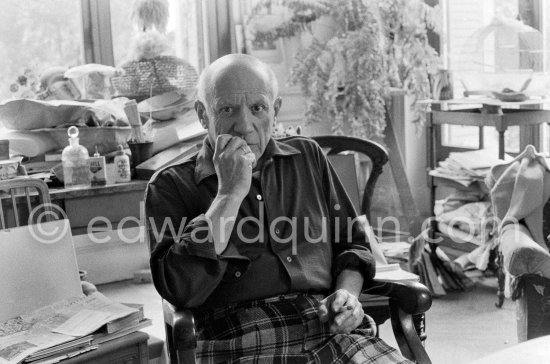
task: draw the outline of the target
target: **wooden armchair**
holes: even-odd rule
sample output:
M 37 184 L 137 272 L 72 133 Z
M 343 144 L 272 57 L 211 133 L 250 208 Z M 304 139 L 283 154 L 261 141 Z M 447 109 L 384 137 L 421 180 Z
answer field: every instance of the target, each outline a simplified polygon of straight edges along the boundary
M 432 299 L 430 292 L 423 284 L 412 282 L 400 283 L 376 281 L 373 286 L 364 292 L 369 294 L 389 297 L 389 308 L 393 331 L 401 353 L 407 358 L 421 364 L 429 364 L 431 361 L 425 350 L 421 339 L 416 330 L 413 320 L 414 315 L 422 314 L 431 307 Z M 196 335 L 193 315 L 190 310 L 178 309 L 166 301 L 163 301 L 163 307 L 167 347 L 171 364 L 195 364 Z M 363 308 L 367 314 L 370 308 L 368 306 Z
M 431 307 L 432 297 L 429 291 L 424 285 L 414 282 L 397 283 L 382 281 L 375 281 L 373 286 L 363 292 L 370 295 L 375 295 L 388 297 L 388 304 L 382 307 L 382 312 L 378 311 L 373 313 L 368 301 L 363 301 L 365 313 L 371 315 L 379 326 L 388 318 L 391 318 L 392 328 L 401 353 L 407 358 L 419 363 L 431 363 L 422 343 L 425 337 L 423 330 L 423 314 Z M 369 217 L 370 203 L 376 182 L 389 158 L 385 149 L 378 144 L 370 141 L 352 137 L 340 136 L 319 136 L 314 138 L 327 153 L 329 157 L 346 151 L 361 153 L 369 157 L 372 166 L 364 187 L 362 200 L 357 210 Z M 196 334 L 193 315 L 190 310 L 178 309 L 164 300 L 163 305 L 167 345 L 171 363 L 186 364 L 195 363 Z M 358 198 L 357 193 L 349 192 L 351 198 Z M 335 166 L 337 174 L 341 175 L 342 171 L 339 167 Z

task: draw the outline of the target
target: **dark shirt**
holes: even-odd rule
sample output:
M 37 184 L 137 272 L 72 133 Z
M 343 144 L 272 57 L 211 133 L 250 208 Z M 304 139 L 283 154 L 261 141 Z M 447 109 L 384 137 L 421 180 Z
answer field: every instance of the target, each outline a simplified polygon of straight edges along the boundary
M 375 264 L 364 230 L 360 223 L 351 223 L 356 216 L 354 208 L 335 173 L 319 146 L 312 140 L 300 136 L 276 141 L 271 139 L 261 159 L 261 169 L 253 175 L 251 189 L 241 204 L 227 248 L 220 255 L 216 254 L 205 215 L 217 193 L 218 183 L 212 160 L 213 151 L 206 139 L 199 153 L 181 164 L 169 167 L 156 173 L 149 183 L 146 194 L 147 224 L 151 248 L 150 262 L 154 283 L 161 296 L 178 307 L 192 308 L 221 306 L 228 303 L 268 297 L 291 292 L 330 292 L 337 276 L 345 268 L 359 270 L 368 286 L 374 276 Z

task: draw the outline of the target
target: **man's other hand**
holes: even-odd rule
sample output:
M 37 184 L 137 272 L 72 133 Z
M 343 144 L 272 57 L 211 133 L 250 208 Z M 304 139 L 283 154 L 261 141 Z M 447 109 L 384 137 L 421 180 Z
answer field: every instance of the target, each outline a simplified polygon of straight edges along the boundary
M 361 304 L 356 296 L 343 289 L 339 289 L 329 296 L 319 302 L 319 309 L 318 314 L 321 322 L 330 322 L 330 329 L 332 333 L 344 333 L 348 334 L 356 328 L 362 323 L 364 316 L 364 312 Z
M 247 194 L 250 188 L 251 183 L 252 169 L 256 162 L 254 155 L 244 139 L 227 134 L 222 134 L 217 137 L 213 159 L 213 161 L 218 179 L 218 194 L 225 195 L 229 195 L 243 199 Z

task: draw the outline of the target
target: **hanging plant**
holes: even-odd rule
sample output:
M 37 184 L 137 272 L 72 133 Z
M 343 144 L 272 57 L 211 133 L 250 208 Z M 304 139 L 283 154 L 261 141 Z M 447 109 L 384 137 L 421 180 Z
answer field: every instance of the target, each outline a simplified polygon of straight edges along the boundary
M 440 67 L 440 59 L 437 51 L 428 44 L 428 31 L 432 30 L 440 34 L 441 26 L 438 21 L 441 17 L 439 13 L 439 7 L 432 8 L 422 1 L 418 0 L 368 0 L 377 4 L 381 20 L 383 34 L 385 39 L 386 67 L 390 86 L 404 89 L 412 96 L 414 102 L 431 97 L 431 89 L 430 78 L 435 75 Z M 413 104 L 415 116 L 413 121 L 423 123 L 425 119 L 423 107 Z
M 379 21 L 373 8 L 365 5 L 361 0 L 337 0 L 323 3 L 329 7 L 329 15 L 333 17 L 339 27 L 337 35 L 324 43 L 314 40 L 311 46 L 298 53 L 291 74 L 291 83 L 299 85 L 306 99 L 306 117 L 309 123 L 328 119 L 332 120 L 332 132 L 336 134 L 344 134 L 377 140 L 381 140 L 385 129 L 384 102 L 387 86 L 385 53 Z
M 289 38 L 307 29 L 311 23 L 327 12 L 328 8 L 322 3 L 312 0 L 263 0 L 256 5 L 252 10 L 246 22 L 246 27 L 249 37 L 252 41 L 253 48 L 262 48 L 272 45 L 274 41 L 280 38 Z

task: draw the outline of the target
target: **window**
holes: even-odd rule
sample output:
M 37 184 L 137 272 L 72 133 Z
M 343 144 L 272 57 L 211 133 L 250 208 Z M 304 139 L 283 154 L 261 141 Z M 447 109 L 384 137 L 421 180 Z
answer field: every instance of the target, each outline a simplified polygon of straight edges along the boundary
M 531 78 L 527 91 L 535 95 L 546 95 L 550 90 L 550 77 L 547 73 L 550 69 L 550 44 L 548 34 L 550 30 L 550 2 L 538 0 L 440 0 L 444 15 L 444 34 L 442 38 L 442 51 L 445 67 L 452 71 L 454 82 L 454 95 L 460 97 L 466 91 L 500 91 L 506 87 L 518 91 L 527 80 Z M 477 147 L 479 136 L 477 127 L 467 127 L 445 126 L 443 130 L 443 141 L 446 145 L 466 147 Z M 515 153 L 519 151 L 520 127 L 508 128 L 505 143 L 507 152 Z M 484 128 L 483 133 L 484 147 L 497 149 L 498 144 L 498 133 L 492 128 Z
M 202 40 L 200 36 L 201 32 L 199 27 L 202 26 L 199 20 L 200 9 L 197 8 L 201 4 L 196 0 L 169 0 L 170 11 L 170 15 L 167 28 L 167 35 L 171 42 L 173 49 L 171 54 L 186 60 L 198 70 L 202 69 L 204 65 L 202 56 L 199 51 Z M 131 14 L 132 10 L 128 0 L 110 0 L 111 27 L 112 31 L 114 64 L 118 66 L 127 61 L 131 55 L 129 54 L 131 47 L 128 46 L 133 43 L 137 30 L 131 19 Z
M 132 1 L 126 0 L 3 0 L 0 15 L 0 101 L 11 98 L 10 86 L 29 68 L 37 77 L 48 68 L 54 66 L 70 67 L 85 63 L 100 63 L 120 65 L 128 56 L 129 49 L 136 31 L 131 22 Z M 168 28 L 174 50 L 172 54 L 188 61 L 199 71 L 204 67 L 201 13 L 200 0 L 170 0 L 170 16 Z M 110 15 L 111 30 L 103 26 L 109 22 Z
M 3 0 L 0 15 L 0 101 L 11 97 L 10 85 L 15 82 L 18 76 L 23 74 L 28 67 L 37 76 L 50 66 L 74 66 L 83 63 L 82 36 L 82 29 L 80 13 L 80 1 L 70 0 L 52 0 L 48 1 L 36 0 Z

